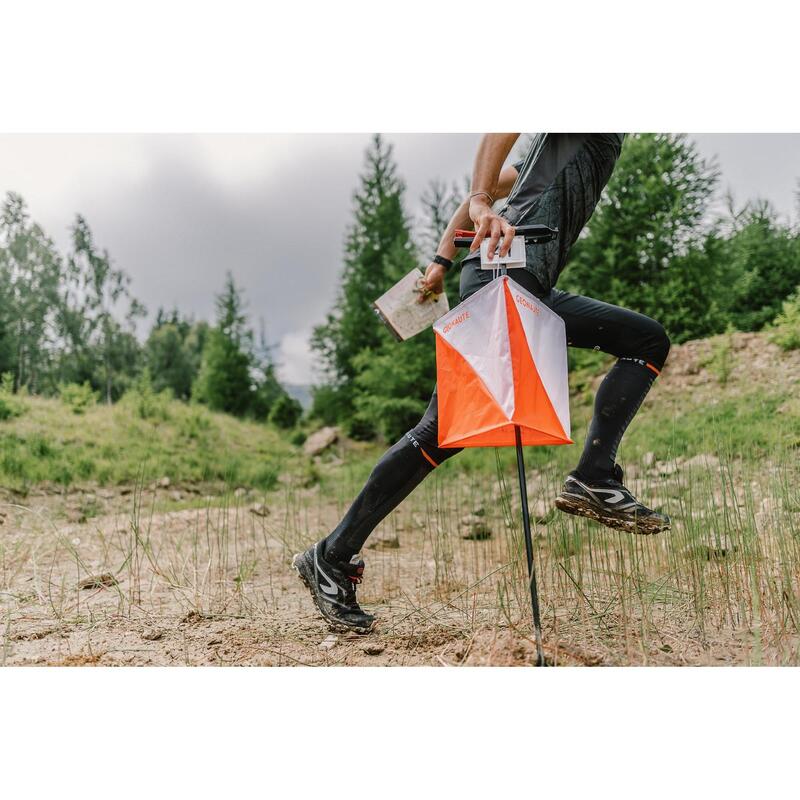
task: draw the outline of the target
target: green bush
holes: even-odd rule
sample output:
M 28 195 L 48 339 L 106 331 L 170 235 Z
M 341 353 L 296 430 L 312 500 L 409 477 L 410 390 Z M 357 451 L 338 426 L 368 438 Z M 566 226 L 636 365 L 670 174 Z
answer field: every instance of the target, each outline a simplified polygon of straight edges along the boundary
M 201 408 L 195 406 L 189 408 L 186 413 L 178 422 L 178 431 L 183 438 L 190 440 L 200 440 L 207 436 L 215 427 L 209 413 Z
M 291 435 L 289 440 L 291 444 L 298 447 L 302 446 L 305 442 L 307 438 L 307 434 L 301 430 L 297 430 Z
M 59 384 L 58 391 L 59 396 L 62 402 L 69 407 L 72 412 L 77 415 L 82 415 L 97 402 L 98 395 L 91 387 L 87 380 L 83 384 L 71 383 Z
M 172 392 L 168 389 L 159 392 L 155 391 L 150 377 L 149 370 L 145 369 L 141 376 L 137 379 L 133 387 L 126 392 L 121 401 L 123 405 L 132 409 L 133 413 L 141 419 L 155 421 L 167 421 L 171 419 L 170 404 L 172 400 Z
M 4 373 L 0 379 L 0 421 L 8 420 L 19 416 L 24 412 L 25 408 L 22 402 L 15 396 L 13 390 L 14 381 L 12 373 Z
M 284 429 L 289 429 L 294 427 L 297 423 L 302 415 L 302 408 L 299 402 L 285 393 L 275 401 L 269 415 L 269 422 L 278 427 Z
M 800 348 L 800 288 L 783 302 L 782 310 L 776 317 L 770 329 L 769 340 L 787 351 Z
M 727 384 L 734 367 L 732 328 L 729 327 L 727 333 L 713 341 L 711 353 L 703 362 L 702 366 L 706 367 L 716 376 L 721 387 Z
M 258 468 L 252 476 L 249 481 L 253 486 L 265 492 L 274 489 L 278 483 L 279 473 L 275 465 L 270 464 L 266 464 Z

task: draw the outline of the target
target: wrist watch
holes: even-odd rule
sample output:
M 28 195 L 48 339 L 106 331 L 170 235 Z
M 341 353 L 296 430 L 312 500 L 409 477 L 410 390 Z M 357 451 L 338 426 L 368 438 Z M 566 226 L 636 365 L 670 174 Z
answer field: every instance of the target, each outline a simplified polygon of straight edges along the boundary
M 449 271 L 453 264 L 452 260 L 446 258 L 438 254 L 437 254 L 432 258 L 433 263 L 439 264 L 445 268 L 445 271 Z

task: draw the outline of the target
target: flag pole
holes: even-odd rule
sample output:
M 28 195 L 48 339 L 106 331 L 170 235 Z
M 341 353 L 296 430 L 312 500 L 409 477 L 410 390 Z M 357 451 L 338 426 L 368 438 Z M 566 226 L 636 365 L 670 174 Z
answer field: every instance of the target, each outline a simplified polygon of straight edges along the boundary
M 533 551 L 524 460 L 520 426 L 514 425 L 515 439 L 522 514 L 524 536 L 525 540 L 528 573 L 536 652 L 536 666 L 545 666 L 545 661 L 542 642 L 542 636 L 538 590 L 533 559 Z M 503 265 L 500 270 L 500 275 L 504 276 L 508 274 L 507 268 Z
M 517 462 L 520 490 L 523 524 L 527 561 L 536 650 L 536 666 L 545 666 L 545 662 L 543 650 L 539 602 L 535 568 L 533 560 L 533 551 L 524 461 L 521 437 L 521 430 L 519 426 L 515 426 L 515 433 Z

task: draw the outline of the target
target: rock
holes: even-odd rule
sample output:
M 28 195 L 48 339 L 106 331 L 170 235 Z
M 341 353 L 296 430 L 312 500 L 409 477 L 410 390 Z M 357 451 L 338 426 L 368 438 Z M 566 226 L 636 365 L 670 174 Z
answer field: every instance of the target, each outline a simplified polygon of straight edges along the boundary
M 315 456 L 321 453 L 334 443 L 336 442 L 339 436 L 339 429 L 334 427 L 324 427 L 307 437 L 303 447 L 304 453 L 309 456 Z
M 163 476 L 157 481 L 156 486 L 159 488 L 166 489 L 170 487 L 171 481 L 169 477 Z
M 688 468 L 718 470 L 720 466 L 720 460 L 715 456 L 711 454 L 699 454 L 683 462 L 683 467 Z
M 466 540 L 480 541 L 488 539 L 492 537 L 492 531 L 484 519 L 480 516 L 474 514 L 463 517 L 461 521 L 464 532 L 461 537 Z
M 675 459 L 664 462 L 659 462 L 655 470 L 658 475 L 667 476 L 674 474 L 679 470 L 680 464 L 679 460 Z
M 247 495 L 247 489 L 243 487 L 238 487 L 234 492 L 234 496 L 238 498 L 241 498 Z
M 209 640 L 208 639 L 207 646 L 210 647 L 222 644 L 223 640 L 220 638 L 213 638 Z
M 118 582 L 112 574 L 107 573 L 97 575 L 89 576 L 79 581 L 77 585 L 79 589 L 91 589 L 109 587 L 118 585 Z
M 695 543 L 688 546 L 687 552 L 691 555 L 709 560 L 717 558 L 723 558 L 737 550 L 737 546 L 730 537 L 724 534 L 717 535 L 713 534 L 709 534 L 699 540 Z
M 654 465 L 656 458 L 654 452 L 646 452 L 642 458 L 642 462 L 643 466 L 647 467 L 651 467 Z
M 338 636 L 331 634 L 324 639 L 318 646 L 318 649 L 326 651 L 330 650 L 338 644 Z
M 181 492 L 177 490 L 175 490 L 170 493 L 170 497 L 172 501 L 176 502 L 180 502 L 182 500 L 183 496 Z
M 376 538 L 366 546 L 371 549 L 382 550 L 400 549 L 400 543 L 399 538 L 396 534 L 395 536 Z
M 196 624 L 206 619 L 208 616 L 196 610 L 192 610 L 186 614 L 183 618 L 179 621 L 184 624 Z
M 364 653 L 371 656 L 379 655 L 385 651 L 385 645 L 377 642 L 368 642 L 363 644 L 361 648 Z
M 270 510 L 264 503 L 260 503 L 250 508 L 250 512 L 255 515 L 261 517 L 265 517 L 270 514 Z
M 155 628 L 147 628 L 141 633 L 141 638 L 147 641 L 155 641 L 159 640 L 163 637 L 164 633 L 163 629 Z

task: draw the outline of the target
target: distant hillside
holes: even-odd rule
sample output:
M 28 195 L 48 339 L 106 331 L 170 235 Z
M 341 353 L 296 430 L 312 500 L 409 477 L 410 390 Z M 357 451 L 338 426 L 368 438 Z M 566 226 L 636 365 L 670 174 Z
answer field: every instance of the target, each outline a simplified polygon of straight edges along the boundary
M 115 405 L 97 404 L 78 415 L 60 399 L 14 396 L 4 402 L 14 405 L 12 416 L 0 422 L 0 486 L 19 492 L 40 484 L 51 484 L 55 487 L 96 482 L 103 485 L 131 484 L 138 480 L 150 481 L 168 477 L 172 483 L 245 486 L 267 491 L 274 487 L 279 477 L 296 462 L 298 450 L 287 441 L 289 437 L 268 425 L 208 411 L 204 408 L 151 395 L 144 397 L 132 393 Z

